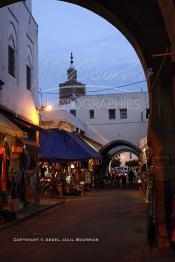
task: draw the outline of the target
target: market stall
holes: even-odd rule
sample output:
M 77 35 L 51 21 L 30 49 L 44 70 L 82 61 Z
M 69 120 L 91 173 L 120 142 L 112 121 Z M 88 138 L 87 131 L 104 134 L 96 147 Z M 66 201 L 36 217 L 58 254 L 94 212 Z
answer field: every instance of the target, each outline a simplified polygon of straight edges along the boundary
M 28 139 L 28 134 L 21 129 L 6 117 L 2 114 L 0 114 L 0 196 L 0 209 L 7 210 L 12 210 L 16 211 L 22 209 L 25 205 L 29 204 L 33 204 L 37 201 L 36 190 L 37 165 L 38 157 L 38 151 L 39 145 L 35 141 Z
M 49 130 L 43 130 L 40 134 L 40 143 L 41 147 L 40 156 L 40 167 L 41 165 L 40 174 L 41 188 L 47 178 L 48 174 L 47 175 L 49 169 L 52 174 L 51 176 L 52 178 L 50 182 L 50 192 L 55 193 L 53 192 L 60 193 L 60 189 L 56 190 L 61 182 L 62 188 L 62 193 L 66 195 L 81 194 L 82 188 L 88 189 L 92 182 L 92 178 L 88 163 L 90 159 L 97 159 L 101 159 L 101 155 L 96 151 L 88 145 L 78 136 L 72 133 L 63 130 L 61 131 L 57 129 L 51 129 Z M 44 171 L 44 165 L 46 169 Z M 45 193 L 48 194 L 48 192 Z

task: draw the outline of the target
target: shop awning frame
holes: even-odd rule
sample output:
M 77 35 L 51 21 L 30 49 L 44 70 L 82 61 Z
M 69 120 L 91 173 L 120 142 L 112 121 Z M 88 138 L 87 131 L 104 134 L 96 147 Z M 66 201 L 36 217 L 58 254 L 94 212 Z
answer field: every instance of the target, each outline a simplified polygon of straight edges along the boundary
M 77 161 L 86 160 L 97 157 L 98 152 L 94 152 L 94 155 L 93 153 L 93 149 L 91 150 L 85 146 L 85 142 L 84 141 L 80 142 L 78 137 L 75 135 L 64 130 L 52 129 L 48 129 L 50 130 L 44 130 L 40 131 L 40 144 L 41 148 L 39 157 L 40 161 L 57 162 L 62 162 Z M 98 154 L 99 157 L 101 155 L 99 154 Z
M 92 159 L 101 160 L 102 158 L 101 154 L 97 151 L 94 149 L 82 139 L 81 138 L 80 136 L 69 132 L 66 132 L 68 136 L 69 136 L 73 139 L 85 150 L 89 153 Z

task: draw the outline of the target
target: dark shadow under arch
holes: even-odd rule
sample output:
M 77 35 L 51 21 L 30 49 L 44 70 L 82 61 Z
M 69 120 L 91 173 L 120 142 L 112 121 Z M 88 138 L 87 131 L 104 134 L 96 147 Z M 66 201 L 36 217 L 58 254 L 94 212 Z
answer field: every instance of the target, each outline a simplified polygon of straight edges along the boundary
M 110 142 L 101 148 L 100 151 L 101 154 L 104 155 L 108 154 L 108 152 L 112 149 L 116 147 L 125 146 L 128 148 L 127 151 L 129 150 L 129 147 L 131 151 L 138 156 L 139 156 L 140 152 L 140 149 L 138 147 L 131 143 L 127 141 L 121 140 L 116 140 L 111 142 Z
M 108 155 L 114 156 L 116 154 L 127 153 L 131 153 L 137 156 L 138 157 L 139 157 L 139 153 L 137 153 L 134 149 L 127 147 L 125 147 L 122 149 L 118 148 L 120 149 L 116 148 L 115 152 L 111 153 L 109 151 Z

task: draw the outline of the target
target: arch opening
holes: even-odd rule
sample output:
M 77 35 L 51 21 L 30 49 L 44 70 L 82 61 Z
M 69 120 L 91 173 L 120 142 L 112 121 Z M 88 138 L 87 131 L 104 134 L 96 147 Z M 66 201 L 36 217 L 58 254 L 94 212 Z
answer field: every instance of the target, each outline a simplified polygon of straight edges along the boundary
M 128 152 L 132 152 L 138 156 L 139 156 L 140 152 L 140 149 L 138 147 L 131 143 L 127 141 L 121 140 L 117 140 L 113 141 L 107 144 L 100 149 L 100 153 L 103 155 L 106 155 L 108 153 L 112 155 L 114 155 L 116 153 L 128 151 Z M 112 151 L 113 150 L 115 151 Z

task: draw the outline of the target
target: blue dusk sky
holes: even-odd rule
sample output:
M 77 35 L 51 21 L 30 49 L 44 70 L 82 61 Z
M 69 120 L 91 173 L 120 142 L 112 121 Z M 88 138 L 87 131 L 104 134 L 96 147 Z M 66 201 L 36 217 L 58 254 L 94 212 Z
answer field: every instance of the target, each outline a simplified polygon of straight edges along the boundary
M 127 87 L 115 88 L 116 87 L 144 80 L 145 78 L 142 67 L 136 53 L 133 48 L 124 36 L 113 26 L 103 18 L 88 10 L 79 6 L 62 1 L 52 0 L 32 0 L 33 15 L 39 27 L 39 88 L 43 91 L 48 91 L 54 93 L 59 92 L 58 87 L 59 83 L 65 82 L 67 78 L 67 70 L 70 64 L 70 53 L 73 52 L 74 58 L 74 66 L 78 72 L 78 80 L 87 85 L 87 95 L 134 91 L 147 90 L 146 82 Z M 42 99 L 57 100 L 58 95 L 54 94 L 44 94 Z

